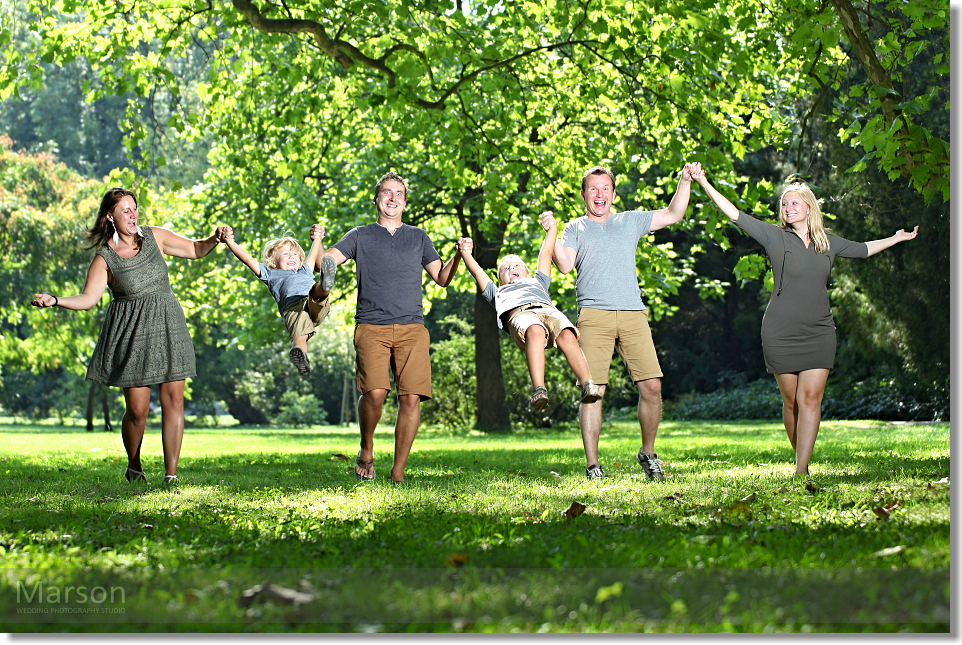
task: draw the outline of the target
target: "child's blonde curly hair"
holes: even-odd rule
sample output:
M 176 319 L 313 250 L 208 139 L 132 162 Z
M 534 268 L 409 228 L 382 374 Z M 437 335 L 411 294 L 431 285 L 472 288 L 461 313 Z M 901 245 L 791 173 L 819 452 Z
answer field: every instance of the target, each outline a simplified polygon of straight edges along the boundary
M 275 255 L 279 249 L 286 245 L 290 246 L 291 250 L 297 254 L 300 259 L 300 263 L 303 264 L 306 258 L 305 252 L 294 237 L 286 236 L 269 241 L 265 247 L 262 254 L 262 261 L 264 265 L 270 268 L 276 268 Z

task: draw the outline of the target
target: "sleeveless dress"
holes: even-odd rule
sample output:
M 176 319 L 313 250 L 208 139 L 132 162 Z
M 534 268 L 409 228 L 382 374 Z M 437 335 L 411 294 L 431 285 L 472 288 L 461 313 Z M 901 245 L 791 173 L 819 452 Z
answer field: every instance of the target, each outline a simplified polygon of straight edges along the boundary
M 139 387 L 180 380 L 196 376 L 195 354 L 183 311 L 171 288 L 166 262 L 156 243 L 151 227 L 143 226 L 144 240 L 140 252 L 132 258 L 122 258 L 106 242 L 97 252 L 106 262 L 112 274 L 111 292 L 113 297 L 107 309 L 105 320 L 87 370 L 86 380 L 110 386 L 123 387 Z
M 764 246 L 772 266 L 774 281 L 774 288 L 762 322 L 761 336 L 767 372 L 775 374 L 789 373 L 813 369 L 832 369 L 836 351 L 836 329 L 826 286 L 835 257 L 867 258 L 868 248 L 865 243 L 851 241 L 829 234 L 829 250 L 825 253 L 815 253 L 813 241 L 807 248 L 798 234 L 740 212 L 735 225 Z

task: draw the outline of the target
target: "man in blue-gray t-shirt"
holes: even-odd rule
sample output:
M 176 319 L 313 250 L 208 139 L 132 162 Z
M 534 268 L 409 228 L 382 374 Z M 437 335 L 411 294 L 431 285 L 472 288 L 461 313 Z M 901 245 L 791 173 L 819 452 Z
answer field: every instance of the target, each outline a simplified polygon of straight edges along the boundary
M 357 385 L 359 390 L 358 413 L 361 438 L 355 469 L 356 478 L 365 481 L 375 479 L 373 435 L 382 413 L 383 404 L 390 390 L 389 369 L 393 372 L 397 392 L 398 412 L 395 430 L 395 450 L 391 476 L 394 482 L 404 481 L 404 469 L 419 426 L 421 401 L 431 399 L 430 337 L 423 323 L 422 269 L 442 288 L 449 284 L 461 259 L 457 253 L 444 264 L 424 230 L 402 223 L 402 213 L 406 204 L 407 182 L 395 172 L 387 172 L 377 183 L 374 193 L 378 221 L 351 230 L 326 252 L 340 265 L 350 258 L 355 261 L 358 290 L 354 342 L 356 353 Z
M 664 478 L 661 462 L 653 448 L 661 414 L 661 372 L 648 323 L 648 312 L 642 300 L 636 272 L 636 252 L 639 241 L 649 233 L 682 220 L 689 202 L 691 183 L 691 164 L 685 164 L 676 192 L 667 208 L 654 211 L 638 211 L 612 212 L 611 206 L 616 194 L 614 174 L 608 168 L 597 166 L 587 171 L 582 180 L 581 195 L 586 205 L 586 215 L 569 221 L 554 248 L 553 259 L 562 274 L 577 268 L 576 287 L 580 344 L 587 360 L 592 380 L 604 391 L 608 382 L 608 372 L 615 349 L 622 358 L 639 392 L 638 416 L 643 444 L 636 457 L 649 479 L 659 480 Z M 602 399 L 592 403 L 582 403 L 579 417 L 586 458 L 586 473 L 589 480 L 605 476 L 598 459 L 598 445 L 602 422 Z

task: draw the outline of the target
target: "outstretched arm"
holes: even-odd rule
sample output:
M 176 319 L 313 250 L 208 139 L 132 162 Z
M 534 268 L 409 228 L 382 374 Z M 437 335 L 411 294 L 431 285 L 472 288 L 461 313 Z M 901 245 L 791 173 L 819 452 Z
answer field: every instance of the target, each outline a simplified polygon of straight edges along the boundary
M 82 294 L 66 297 L 58 297 L 47 294 L 34 294 L 34 298 L 30 305 L 47 308 L 57 306 L 73 310 L 88 310 L 98 303 L 106 290 L 108 279 L 108 269 L 105 260 L 100 255 L 96 255 L 90 265 Z
M 654 231 L 679 222 L 684 218 L 689 203 L 692 178 L 692 170 L 693 164 L 686 164 L 682 170 L 676 192 L 667 208 L 654 211 L 650 230 Z
M 539 253 L 537 269 L 550 277 L 552 260 L 556 250 L 557 242 L 557 224 L 551 211 L 546 211 L 540 214 L 540 222 L 546 233 Z
M 733 223 L 737 221 L 739 216 L 739 211 L 730 201 L 721 194 L 708 182 L 705 171 L 702 169 L 700 164 L 693 164 L 695 167 L 692 172 L 692 177 L 701 187 L 716 205 L 729 219 Z
M 224 227 L 224 231 L 222 238 L 230 251 L 258 277 L 261 275 L 260 267 L 260 263 L 253 258 L 245 249 L 235 242 L 232 227 Z
M 868 256 L 873 255 L 900 242 L 913 239 L 917 236 L 919 227 L 917 225 L 911 232 L 907 232 L 903 229 L 898 230 L 894 235 L 888 238 L 866 242 L 868 249 Z
M 305 266 L 309 267 L 312 271 L 317 272 L 321 270 L 321 261 L 325 252 L 323 246 L 322 241 L 325 234 L 325 227 L 316 224 L 311 227 L 310 236 L 312 240 L 312 244 L 304 263 Z
M 473 256 L 473 240 L 470 238 L 460 238 L 458 242 L 458 253 L 463 259 L 466 267 L 475 279 L 480 290 L 484 291 L 488 283 L 492 281 Z
M 162 227 L 151 226 L 155 239 L 161 252 L 167 255 L 189 259 L 197 259 L 205 256 L 222 240 L 224 227 L 217 227 L 211 236 L 201 239 L 189 239 Z

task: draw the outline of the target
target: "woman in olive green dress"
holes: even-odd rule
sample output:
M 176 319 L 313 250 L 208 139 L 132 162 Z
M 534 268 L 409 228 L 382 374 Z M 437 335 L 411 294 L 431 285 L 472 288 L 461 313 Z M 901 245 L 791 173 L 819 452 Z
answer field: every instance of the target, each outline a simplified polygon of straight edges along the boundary
M 122 422 L 122 436 L 129 462 L 124 475 L 128 481 L 147 480 L 141 461 L 141 449 L 149 407 L 151 385 L 158 385 L 162 416 L 161 421 L 166 483 L 175 482 L 184 429 L 183 393 L 186 379 L 196 375 L 194 350 L 181 306 L 172 292 L 164 254 L 193 260 L 205 256 L 221 241 L 222 228 L 208 238 L 196 240 L 188 239 L 161 227 L 138 225 L 138 208 L 135 193 L 122 188 L 111 188 L 104 194 L 94 226 L 88 230 L 89 247 L 98 249 L 90 265 L 82 294 L 62 298 L 46 294 L 36 294 L 30 304 L 40 307 L 58 306 L 74 310 L 88 310 L 97 304 L 109 285 L 113 298 L 107 311 L 103 327 L 88 366 L 86 380 L 123 389 L 126 407 Z
M 834 363 L 836 344 L 835 326 L 826 286 L 835 257 L 865 258 L 896 244 L 916 237 L 919 227 L 910 232 L 899 230 L 892 237 L 862 243 L 854 242 L 826 233 L 819 205 L 811 189 L 805 183 L 792 183 L 784 189 L 780 202 L 780 226 L 768 224 L 739 211 L 707 181 L 704 170 L 699 165 L 693 177 L 730 221 L 763 245 L 771 262 L 774 280 L 773 292 L 763 319 L 761 336 L 767 371 L 774 375 L 783 399 L 783 421 L 788 438 L 796 454 L 796 475 L 807 475 L 821 419 L 821 405 L 829 372 Z

